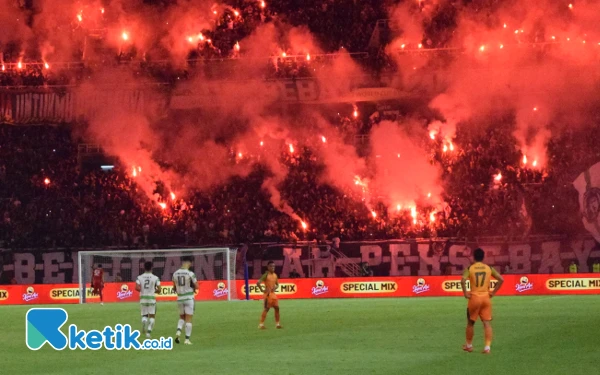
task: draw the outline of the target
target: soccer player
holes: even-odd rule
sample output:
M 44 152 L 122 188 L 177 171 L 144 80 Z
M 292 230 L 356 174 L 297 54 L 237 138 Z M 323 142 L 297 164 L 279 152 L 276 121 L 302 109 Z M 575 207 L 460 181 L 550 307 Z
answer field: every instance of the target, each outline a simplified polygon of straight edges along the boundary
M 493 268 L 483 263 L 485 254 L 483 250 L 479 248 L 474 251 L 474 258 L 475 262 L 464 271 L 461 281 L 461 284 L 464 296 L 468 299 L 466 337 L 466 343 L 463 347 L 463 351 L 472 352 L 473 350 L 472 342 L 474 335 L 474 326 L 478 317 L 482 320 L 485 336 L 485 346 L 482 354 L 489 354 L 492 338 L 492 328 L 491 324 L 492 316 L 492 308 L 491 299 L 498 291 L 501 287 L 504 281 L 501 275 Z M 496 279 L 497 283 L 492 292 L 490 292 L 491 276 Z M 466 280 L 470 280 L 470 293 L 466 289 Z
M 99 295 L 100 297 L 101 305 L 103 305 L 103 299 L 104 277 L 104 272 L 101 264 L 98 264 L 97 268 L 93 269 L 92 278 L 92 294 L 95 295 Z
M 192 261 L 191 257 L 185 257 L 183 260 L 182 267 L 173 274 L 173 281 L 174 289 L 178 296 L 177 301 L 180 317 L 178 322 L 175 342 L 180 344 L 180 337 L 182 328 L 185 322 L 185 345 L 191 345 L 190 338 L 192 330 L 192 320 L 194 312 L 194 297 L 195 291 L 199 288 L 195 274 L 188 269 L 191 267 Z
M 273 261 L 269 261 L 267 265 L 267 270 L 257 282 L 257 287 L 264 293 L 264 308 L 260 320 L 259 329 L 266 329 L 264 322 L 271 307 L 275 310 L 276 329 L 284 328 L 280 324 L 280 316 L 278 300 L 276 293 L 276 290 L 279 285 L 278 282 L 278 277 L 275 271 L 275 265 Z
M 152 262 L 145 262 L 144 267 L 145 273 L 138 276 L 136 280 L 136 291 L 140 292 L 140 300 L 142 320 L 142 333 L 146 332 L 146 337 L 151 339 L 151 333 L 155 323 L 156 305 L 156 298 L 155 294 L 160 294 L 160 279 L 152 273 L 152 269 L 153 265 Z

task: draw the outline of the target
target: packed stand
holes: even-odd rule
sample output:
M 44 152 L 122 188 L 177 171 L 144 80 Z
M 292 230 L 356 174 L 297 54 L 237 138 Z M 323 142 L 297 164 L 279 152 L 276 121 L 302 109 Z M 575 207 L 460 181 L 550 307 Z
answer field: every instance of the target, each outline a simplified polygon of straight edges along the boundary
M 550 161 L 546 169 L 535 171 L 522 166 L 520 153 L 515 150 L 509 123 L 500 123 L 478 136 L 457 133 L 455 153 L 443 152 L 436 141 L 430 141 L 431 162 L 440 164 L 444 170 L 445 206 L 435 214 L 435 223 L 430 222 L 430 207 L 419 207 L 418 226 L 409 213 L 388 215 L 388 208 L 381 204 L 374 206 L 378 218 L 373 218 L 361 198 L 319 182 L 322 168 L 309 147 L 298 147 L 294 155 L 282 150 L 281 159 L 290 170 L 279 188 L 283 198 L 310 226 L 306 231 L 292 218 L 272 206 L 269 193 L 261 187 L 268 171 L 259 166 L 245 178 L 238 177 L 209 191 L 184 193 L 174 201 L 158 186 L 157 191 L 168 206 L 164 209 L 145 195 L 129 172 L 117 165 L 111 171 L 83 168 L 78 161 L 77 146 L 79 140 L 73 138 L 67 128 L 0 126 L 0 212 L 2 216 L 0 231 L 0 248 L 49 247 L 97 247 L 108 246 L 135 247 L 277 241 L 310 240 L 323 237 L 353 240 L 428 237 L 449 237 L 472 238 L 478 236 L 495 235 L 521 238 L 529 234 L 552 234 L 575 235 L 584 233 L 579 216 L 577 193 L 569 184 L 575 178 L 574 174 L 596 161 L 593 142 L 599 135 L 572 131 L 553 139 L 549 147 Z M 503 179 L 495 180 L 500 170 Z

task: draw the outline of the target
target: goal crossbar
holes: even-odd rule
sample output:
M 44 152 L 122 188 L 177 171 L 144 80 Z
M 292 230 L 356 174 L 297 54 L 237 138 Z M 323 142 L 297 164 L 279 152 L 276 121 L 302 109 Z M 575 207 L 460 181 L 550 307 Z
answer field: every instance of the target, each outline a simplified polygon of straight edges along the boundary
M 227 283 L 227 300 L 232 301 L 232 295 L 237 295 L 235 282 L 236 278 L 236 263 L 237 247 L 212 247 L 208 248 L 181 248 L 159 249 L 123 250 L 87 250 L 78 252 L 78 272 L 80 299 L 80 303 L 85 303 L 86 295 L 86 284 L 90 283 L 91 281 L 86 273 L 89 267 L 96 263 L 103 263 L 99 261 L 96 262 L 94 258 L 109 258 L 117 256 L 124 258 L 136 259 L 159 258 L 192 256 L 194 260 L 198 259 L 193 255 L 219 254 L 223 254 L 221 261 L 226 264 L 221 264 L 221 270 L 220 279 Z M 199 282 L 206 280 L 199 277 L 200 264 L 193 264 Z M 161 281 L 170 281 L 172 276 L 168 274 L 168 280 L 163 273 Z M 129 282 L 134 281 L 133 275 L 129 275 Z M 219 270 L 218 267 L 214 266 L 217 274 Z M 205 258 L 200 258 L 201 263 Z M 144 257 L 139 256 L 144 253 Z

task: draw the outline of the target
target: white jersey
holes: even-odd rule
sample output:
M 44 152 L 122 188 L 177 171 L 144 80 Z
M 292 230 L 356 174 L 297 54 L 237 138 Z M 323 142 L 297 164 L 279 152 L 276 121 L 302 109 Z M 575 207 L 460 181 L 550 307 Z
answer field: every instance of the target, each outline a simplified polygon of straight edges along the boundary
M 140 303 L 144 305 L 151 305 L 156 304 L 156 298 L 155 294 L 157 286 L 160 286 L 160 282 L 159 278 L 150 272 L 146 272 L 146 273 L 139 275 L 135 283 L 141 287 L 140 294 Z
M 173 282 L 176 287 L 177 295 L 177 301 L 181 301 L 194 300 L 194 290 L 193 283 L 197 282 L 196 275 L 191 271 L 183 268 L 176 271 L 173 275 Z

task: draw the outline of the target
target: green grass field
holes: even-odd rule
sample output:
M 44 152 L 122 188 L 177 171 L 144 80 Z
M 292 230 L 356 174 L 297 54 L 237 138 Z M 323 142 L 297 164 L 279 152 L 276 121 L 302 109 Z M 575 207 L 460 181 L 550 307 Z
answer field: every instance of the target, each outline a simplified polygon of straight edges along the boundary
M 0 374 L 113 374 L 117 375 L 152 374 L 309 374 L 313 375 L 330 374 L 504 374 L 519 375 L 554 374 L 600 374 L 600 296 L 562 297 L 497 297 L 494 301 L 494 339 L 491 356 L 480 355 L 483 344 L 483 331 L 479 322 L 476 327 L 475 353 L 462 352 L 467 303 L 460 298 L 281 300 L 283 330 L 274 329 L 272 311 L 267 320 L 267 331 L 257 330 L 261 306 L 259 301 L 197 303 L 191 346 L 175 345 L 173 351 L 69 351 L 55 351 L 47 345 L 38 351 L 30 351 L 25 345 L 25 306 L 1 306 Z M 95 305 L 65 305 L 70 317 L 67 324 L 77 324 L 79 329 L 102 329 L 107 325 L 131 323 L 137 330 L 141 324 L 138 304 L 108 304 L 103 306 Z M 154 337 L 174 335 L 178 317 L 175 303 L 159 303 Z

